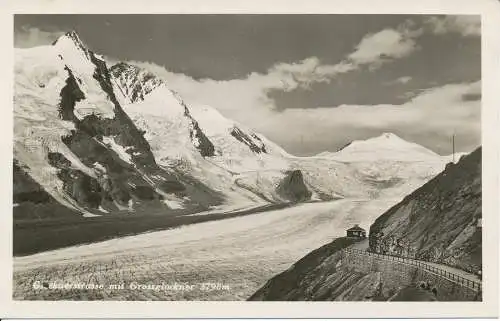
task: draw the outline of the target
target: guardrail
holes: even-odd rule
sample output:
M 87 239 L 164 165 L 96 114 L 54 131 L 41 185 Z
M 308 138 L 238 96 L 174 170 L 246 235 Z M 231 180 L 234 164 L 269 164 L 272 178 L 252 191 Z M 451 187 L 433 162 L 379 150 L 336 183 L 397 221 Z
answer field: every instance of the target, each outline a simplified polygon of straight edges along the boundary
M 365 250 L 355 249 L 347 249 L 343 249 L 344 252 L 351 253 L 361 254 L 374 257 L 396 262 L 407 264 L 438 275 L 444 277 L 449 280 L 478 292 L 480 292 L 482 288 L 481 282 L 477 282 L 445 270 L 415 259 L 405 257 L 401 257 L 384 254 L 369 252 Z

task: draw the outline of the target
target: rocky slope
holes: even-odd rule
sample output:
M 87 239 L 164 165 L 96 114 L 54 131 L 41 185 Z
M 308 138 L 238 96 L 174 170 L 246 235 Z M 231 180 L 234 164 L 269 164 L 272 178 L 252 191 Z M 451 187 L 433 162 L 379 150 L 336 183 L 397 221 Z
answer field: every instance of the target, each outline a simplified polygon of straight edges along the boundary
M 445 170 L 378 218 L 370 228 L 370 249 L 377 252 L 398 253 L 402 255 L 415 257 L 423 260 L 447 264 L 474 273 L 481 271 L 482 261 L 481 222 L 482 212 L 481 173 L 481 147 L 469 155 L 463 156 L 457 164 L 448 164 Z
M 269 280 L 265 285 L 249 298 L 250 301 L 384 301 L 390 297 L 387 291 L 383 289 L 380 272 L 364 273 L 343 268 L 340 264 L 342 258 L 340 250 L 356 242 L 354 239 L 339 238 L 317 249 L 304 257 L 287 270 Z

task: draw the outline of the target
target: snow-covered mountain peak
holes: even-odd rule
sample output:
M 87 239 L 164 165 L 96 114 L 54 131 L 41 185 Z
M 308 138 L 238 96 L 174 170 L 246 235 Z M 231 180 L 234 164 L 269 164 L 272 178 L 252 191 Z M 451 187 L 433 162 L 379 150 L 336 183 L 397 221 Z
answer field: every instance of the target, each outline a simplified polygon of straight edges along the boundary
M 224 117 L 218 110 L 212 107 L 204 105 L 191 105 L 190 110 L 191 114 L 202 124 L 203 128 L 207 135 L 212 136 L 224 134 L 229 133 L 233 127 L 237 126 L 235 122 L 229 119 Z
M 379 136 L 379 138 L 390 139 L 401 139 L 401 138 L 393 133 L 387 132 L 383 133 L 383 134 Z
M 379 136 L 371 138 L 361 141 L 353 141 L 351 145 L 346 148 L 352 147 L 352 144 L 361 144 L 361 143 L 374 146 L 382 145 L 387 146 L 392 146 L 402 148 L 414 148 L 417 144 L 409 142 L 401 138 L 395 134 L 389 132 L 385 132 Z
M 66 56 L 70 55 L 74 55 L 79 58 L 85 58 L 85 60 L 91 60 L 91 53 L 87 46 L 83 42 L 79 36 L 75 31 L 70 31 L 63 35 L 58 38 L 57 40 L 53 42 L 53 46 L 57 48 L 61 53 L 66 55 Z
M 74 44 L 80 47 L 85 48 L 86 48 L 86 46 L 79 36 L 77 32 L 74 30 L 72 30 L 67 32 L 52 43 L 55 45 L 58 43 L 67 39 L 71 40 Z
M 346 145 L 336 153 L 332 153 L 331 156 L 347 161 L 374 161 L 391 159 L 389 160 L 406 161 L 425 160 L 433 158 L 439 158 L 440 156 L 432 151 L 418 144 L 407 141 L 392 133 L 384 133 L 379 136 L 367 139 L 368 140 L 356 140 Z

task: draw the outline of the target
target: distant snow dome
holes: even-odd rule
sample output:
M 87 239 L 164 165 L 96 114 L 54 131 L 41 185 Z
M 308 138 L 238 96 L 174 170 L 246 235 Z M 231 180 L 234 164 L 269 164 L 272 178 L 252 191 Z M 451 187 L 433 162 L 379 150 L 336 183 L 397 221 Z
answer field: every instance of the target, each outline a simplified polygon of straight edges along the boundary
M 365 161 L 388 160 L 414 161 L 419 160 L 427 160 L 439 157 L 436 153 L 422 146 L 415 143 L 409 142 L 392 133 L 384 133 L 381 135 L 370 139 L 353 141 L 344 148 L 336 153 L 332 153 L 331 156 L 345 161 Z

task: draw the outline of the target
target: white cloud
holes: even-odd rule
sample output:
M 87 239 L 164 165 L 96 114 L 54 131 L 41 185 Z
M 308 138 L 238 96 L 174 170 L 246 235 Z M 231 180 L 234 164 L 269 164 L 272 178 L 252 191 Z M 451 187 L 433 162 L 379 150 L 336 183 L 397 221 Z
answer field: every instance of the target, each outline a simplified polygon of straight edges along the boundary
M 377 63 L 378 64 L 390 59 L 396 59 L 404 57 L 413 52 L 416 48 L 416 43 L 412 34 L 392 29 L 386 29 L 364 37 L 358 45 L 355 52 L 352 53 L 347 57 L 357 65 Z
M 406 84 L 410 82 L 413 78 L 410 76 L 402 76 L 398 78 L 397 79 L 385 82 L 385 85 L 404 84 Z M 411 95 L 413 93 L 408 93 L 401 95 L 401 97 L 407 97 Z
M 397 83 L 405 84 L 411 81 L 412 79 L 412 77 L 408 76 L 403 76 L 398 78 L 394 81 Z
M 65 33 L 61 31 L 45 31 L 35 27 L 30 27 L 24 26 L 20 29 L 14 31 L 14 47 L 19 48 L 26 48 L 44 45 L 49 45 Z
M 438 34 L 444 34 L 452 32 L 459 33 L 465 36 L 479 36 L 481 33 L 481 20 L 479 15 L 450 15 L 443 17 L 431 17 L 426 19 L 425 23 L 430 29 L 433 33 Z

